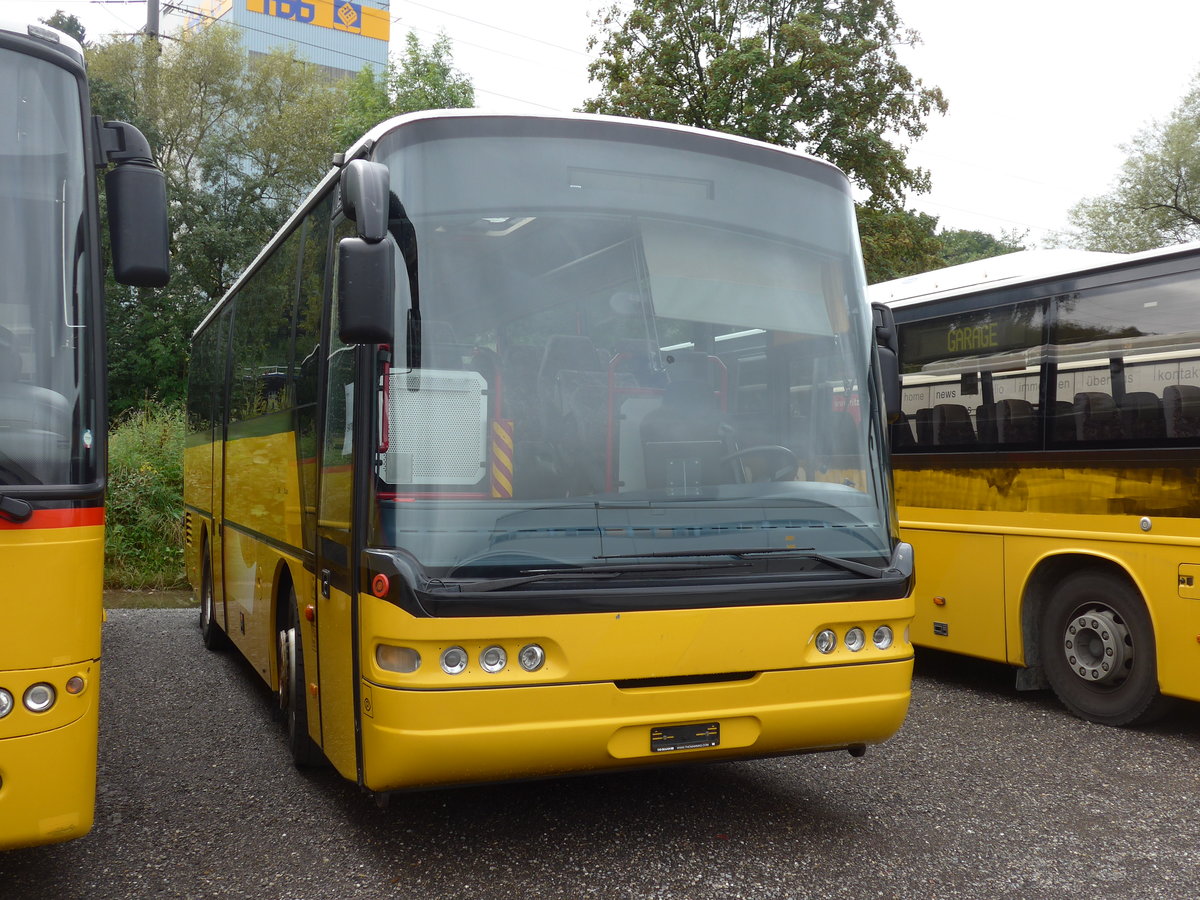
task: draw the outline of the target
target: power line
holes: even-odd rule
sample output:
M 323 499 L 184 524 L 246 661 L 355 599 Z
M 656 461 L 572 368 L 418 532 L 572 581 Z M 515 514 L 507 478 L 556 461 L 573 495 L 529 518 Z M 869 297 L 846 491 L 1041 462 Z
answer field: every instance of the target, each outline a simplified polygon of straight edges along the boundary
M 469 22 L 513 36 L 537 43 L 566 52 L 583 56 L 588 55 L 583 51 L 514 31 L 486 22 L 466 16 L 423 4 L 414 0 L 404 0 L 408 5 L 419 7 L 443 15 Z M 392 18 L 392 22 L 398 22 L 402 16 L 398 15 Z

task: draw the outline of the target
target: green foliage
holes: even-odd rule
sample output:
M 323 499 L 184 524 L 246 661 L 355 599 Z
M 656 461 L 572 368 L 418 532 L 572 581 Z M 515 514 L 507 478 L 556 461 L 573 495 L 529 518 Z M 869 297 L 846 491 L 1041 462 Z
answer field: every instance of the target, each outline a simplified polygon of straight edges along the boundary
M 57 29 L 75 38 L 82 45 L 86 46 L 86 29 L 75 14 L 66 14 L 63 10 L 57 9 L 52 16 L 38 20 L 43 24 Z
M 106 586 L 133 589 L 177 587 L 185 583 L 182 531 L 182 472 L 184 412 L 181 404 L 153 404 L 125 413 L 111 426 L 109 440 L 109 472 L 106 523 Z
M 935 217 L 913 211 L 887 208 L 872 204 L 857 207 L 858 225 L 863 251 L 868 283 L 872 284 L 927 271 L 942 266 L 940 255 L 943 246 L 934 232 L 937 222 Z
M 1095 251 L 1134 252 L 1200 239 L 1200 77 L 1194 77 L 1187 93 L 1165 122 L 1156 122 L 1141 132 L 1123 149 L 1129 154 L 1118 174 L 1114 188 L 1107 194 L 1082 200 L 1069 213 L 1071 228 L 1066 234 L 1055 235 L 1057 243 Z
M 601 51 L 588 70 L 601 93 L 585 104 L 584 110 L 673 122 L 737 134 L 785 146 L 799 146 L 838 165 L 859 186 L 869 191 L 875 204 L 898 210 L 906 191 L 927 189 L 928 173 L 907 164 L 905 147 L 894 138 L 919 138 L 929 115 L 948 107 L 939 89 L 926 87 L 896 60 L 895 46 L 917 42 L 916 32 L 903 28 L 891 0 L 634 0 L 631 9 L 613 5 L 595 21 L 606 33 L 592 38 L 589 48 Z
M 347 85 L 343 109 L 335 127 L 339 147 L 348 147 L 372 127 L 392 116 L 429 109 L 470 108 L 475 104 L 474 87 L 469 78 L 454 68 L 451 44 L 448 36 L 442 33 L 428 50 L 424 49 L 415 33 L 409 31 L 398 61 L 390 61 L 382 75 L 377 75 L 371 67 L 366 67 Z
M 939 253 L 941 266 L 951 266 L 982 259 L 990 258 L 1027 249 L 1024 243 L 1028 233 L 1022 232 L 1002 232 L 999 237 L 981 231 L 948 229 L 938 233 L 937 238 L 941 245 Z

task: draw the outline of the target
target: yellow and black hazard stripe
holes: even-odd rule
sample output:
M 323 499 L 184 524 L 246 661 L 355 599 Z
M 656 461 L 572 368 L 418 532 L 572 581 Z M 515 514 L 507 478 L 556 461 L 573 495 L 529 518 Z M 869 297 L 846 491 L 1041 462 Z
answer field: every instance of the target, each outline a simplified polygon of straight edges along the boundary
M 494 419 L 491 424 L 490 472 L 491 478 L 491 497 L 510 499 L 513 495 L 513 450 L 514 446 L 513 429 L 513 419 Z

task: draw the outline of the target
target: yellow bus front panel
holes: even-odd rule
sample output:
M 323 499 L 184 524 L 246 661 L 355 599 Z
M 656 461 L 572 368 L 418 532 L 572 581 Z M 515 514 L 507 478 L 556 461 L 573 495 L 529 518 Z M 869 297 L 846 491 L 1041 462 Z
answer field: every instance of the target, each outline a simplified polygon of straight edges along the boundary
M 0 720 L 0 849 L 59 842 L 87 834 L 93 823 L 96 779 L 100 662 L 91 662 L 38 670 L 0 671 L 0 686 L 13 692 L 16 705 L 11 714 Z M 53 685 L 58 696 L 52 708 L 43 713 L 31 713 L 22 706 L 22 694 L 13 688 L 41 684 Z M 83 686 L 78 694 L 70 694 L 65 687 L 72 678 L 79 678 Z
M 26 524 L 0 524 L 0 570 L 5 576 L 0 594 L 0 687 L 12 696 L 12 712 L 0 719 L 0 849 L 68 840 L 88 832 L 94 816 L 102 612 L 103 512 L 101 508 L 38 510 Z M 24 699 L 31 688 L 38 688 L 42 699 L 48 685 L 54 701 L 42 712 L 27 710 Z
M 905 638 L 912 600 L 499 618 L 417 619 L 379 599 L 361 598 L 361 707 L 364 783 L 373 790 L 544 776 L 578 771 L 841 748 L 884 741 L 901 726 L 909 702 L 913 650 Z M 383 669 L 377 663 L 379 645 L 406 647 L 421 658 L 417 670 L 403 674 Z M 447 675 L 438 664 L 442 650 L 462 646 L 472 663 L 460 675 Z M 516 662 L 521 646 L 537 642 L 546 652 L 544 666 L 526 673 Z M 487 646 L 503 646 L 509 662 L 500 672 L 488 673 L 477 662 Z M 827 628 L 838 634 L 837 648 L 822 655 L 814 645 L 815 634 Z M 864 630 L 867 646 L 855 652 L 846 646 L 845 634 L 855 626 Z M 893 629 L 894 643 L 882 651 L 871 638 L 881 624 Z M 682 750 L 651 735 L 678 728 L 686 734 Z M 694 735 L 695 728 L 712 732 L 712 746 Z

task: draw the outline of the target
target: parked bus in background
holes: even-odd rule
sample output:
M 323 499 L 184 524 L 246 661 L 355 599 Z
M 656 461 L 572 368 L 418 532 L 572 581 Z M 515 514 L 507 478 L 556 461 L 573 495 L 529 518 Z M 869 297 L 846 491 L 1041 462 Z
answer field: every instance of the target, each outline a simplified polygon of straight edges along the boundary
M 699 130 L 594 116 L 499 116 L 460 111 L 417 113 L 380 124 L 346 153 L 196 330 L 192 351 L 185 474 L 186 558 L 208 647 L 231 643 L 279 695 L 297 763 L 329 761 L 341 774 L 380 796 L 399 789 L 842 748 L 857 754 L 899 728 L 910 700 L 910 549 L 896 537 L 880 390 L 889 380 L 898 407 L 894 354 L 876 351 L 847 179 L 836 168 L 789 150 Z
M 1149 721 L 1165 711 L 1174 697 L 1200 701 L 1200 257 L 1200 244 L 1131 255 L 1032 250 L 872 286 L 871 297 L 892 306 L 899 333 L 904 418 L 893 427 L 892 450 L 902 533 L 919 555 L 913 642 L 1018 666 L 1018 687 L 1051 687 L 1069 710 L 1095 723 L 1123 725 Z
M 0 270 L 6 290 L 0 296 L 0 632 L 0 849 L 62 841 L 88 832 L 93 820 L 96 782 L 104 546 L 105 414 L 103 283 L 95 171 L 116 162 L 105 178 L 115 277 L 126 285 L 159 286 L 167 281 L 166 187 L 142 134 L 124 123 L 103 123 L 90 116 L 82 47 L 72 38 L 48 27 L 0 20 Z

